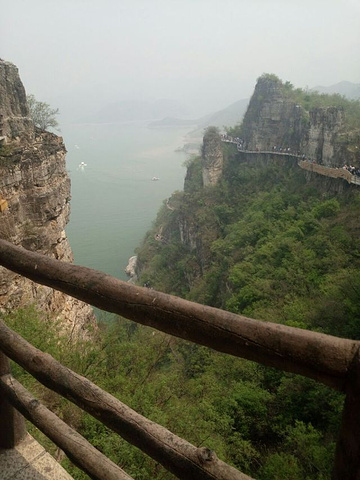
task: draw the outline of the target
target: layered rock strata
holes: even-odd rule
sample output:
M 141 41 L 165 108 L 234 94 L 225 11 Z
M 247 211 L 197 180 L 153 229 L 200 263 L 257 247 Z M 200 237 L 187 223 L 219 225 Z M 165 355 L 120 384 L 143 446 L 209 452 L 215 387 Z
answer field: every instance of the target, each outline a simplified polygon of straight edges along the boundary
M 310 123 L 304 148 L 305 154 L 309 157 L 314 159 L 316 163 L 328 166 L 343 166 L 343 157 L 339 146 L 336 141 L 338 134 L 344 129 L 344 114 L 343 110 L 335 107 L 329 107 L 325 108 L 319 108 L 313 109 L 310 113 Z
M 243 130 L 246 149 L 251 150 L 268 151 L 274 148 L 290 149 L 291 153 L 299 153 L 304 155 L 319 164 L 329 166 L 342 166 L 349 155 L 337 141 L 340 135 L 345 129 L 345 122 L 344 113 L 341 108 L 333 107 L 314 108 L 308 112 L 292 98 L 284 84 L 278 79 L 266 75 L 259 78 L 243 121 Z
M 215 185 L 221 177 L 223 169 L 223 156 L 221 140 L 218 131 L 215 127 L 209 127 L 206 132 L 203 139 L 202 156 L 202 175 L 204 187 L 211 185 Z
M 244 138 L 247 150 L 263 150 L 267 151 L 272 150 L 274 146 L 290 148 L 293 151 L 298 151 L 301 147 L 302 140 L 307 129 L 308 115 L 303 108 L 294 101 L 288 98 L 284 97 L 282 83 L 278 80 L 266 76 L 259 78 L 244 117 L 243 124 Z
M 0 115 L 2 115 L 2 133 L 3 141 L 0 147 L 0 196 L 7 201 L 7 207 L 0 214 L 0 237 L 13 243 L 63 261 L 73 262 L 73 255 L 65 231 L 65 227 L 69 219 L 70 207 L 70 180 L 66 170 L 65 156 L 66 150 L 61 137 L 35 128 L 28 114 L 25 91 L 18 74 L 17 68 L 9 62 L 0 61 Z M 0 311 L 4 312 L 32 304 L 43 311 L 47 312 L 54 318 L 62 321 L 65 329 L 77 336 L 85 336 L 88 326 L 95 326 L 95 317 L 90 306 L 52 289 L 38 285 L 4 268 L 0 268 Z

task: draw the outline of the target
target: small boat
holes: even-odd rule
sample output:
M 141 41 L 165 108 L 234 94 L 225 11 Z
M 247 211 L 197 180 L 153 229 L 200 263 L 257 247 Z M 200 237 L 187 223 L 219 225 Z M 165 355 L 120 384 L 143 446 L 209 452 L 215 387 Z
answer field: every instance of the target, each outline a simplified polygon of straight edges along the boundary
M 153 178 L 152 176 L 152 181 L 158 181 L 159 179 L 159 177 L 154 176 Z
M 88 165 L 84 162 L 81 162 L 79 165 L 80 168 L 82 168 Z

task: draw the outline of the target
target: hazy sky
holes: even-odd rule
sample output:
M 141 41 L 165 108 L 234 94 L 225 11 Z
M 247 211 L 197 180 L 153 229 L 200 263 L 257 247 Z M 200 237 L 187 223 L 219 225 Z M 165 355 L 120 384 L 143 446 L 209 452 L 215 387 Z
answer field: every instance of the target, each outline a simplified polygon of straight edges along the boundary
M 91 109 L 112 100 L 172 98 L 185 103 L 201 113 L 207 113 L 251 95 L 258 76 L 265 72 L 273 73 L 299 87 L 334 84 L 342 80 L 360 83 L 360 0 L 94 0 L 0 0 L 2 6 L 0 20 L 0 57 L 16 64 L 28 92 L 64 111 L 67 117 L 81 107 Z

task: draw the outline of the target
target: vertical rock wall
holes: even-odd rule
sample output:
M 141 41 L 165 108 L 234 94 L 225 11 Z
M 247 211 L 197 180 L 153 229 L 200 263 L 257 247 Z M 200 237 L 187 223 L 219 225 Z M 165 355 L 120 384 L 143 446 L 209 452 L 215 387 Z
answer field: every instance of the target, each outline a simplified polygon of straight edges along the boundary
M 273 147 L 291 148 L 293 152 L 299 150 L 303 136 L 305 132 L 305 127 L 308 115 L 301 106 L 294 101 L 284 96 L 282 84 L 279 80 L 273 79 L 265 76 L 259 78 L 243 120 L 243 134 L 247 150 L 272 150 Z
M 66 170 L 65 156 L 66 150 L 61 137 L 36 129 L 28 116 L 25 91 L 18 74 L 17 68 L 9 62 L 0 61 L 0 113 L 3 117 L 2 136 L 5 137 L 0 152 L 0 194 L 7 202 L 8 208 L 0 213 L 0 237 L 31 250 L 68 262 L 74 261 L 65 231 L 65 227 L 69 219 L 70 207 L 70 180 Z M 95 317 L 90 306 L 47 287 L 40 286 L 20 276 L 0 267 L 0 311 L 4 312 L 34 303 L 37 307 L 62 321 L 66 330 L 80 336 L 86 335 L 87 326 L 95 326 Z
M 244 117 L 243 128 L 245 144 L 248 150 L 272 150 L 274 146 L 278 148 L 290 148 L 292 153 L 298 152 L 321 164 L 329 166 L 342 166 L 344 162 L 345 151 L 336 143 L 339 133 L 344 130 L 344 113 L 342 109 L 334 107 L 315 108 L 308 112 L 291 98 L 290 90 L 278 79 L 265 75 L 258 80 L 247 111 Z
M 34 128 L 28 114 L 28 109 L 26 101 L 26 93 L 18 73 L 18 69 L 11 63 L 0 60 L 0 111 L 2 127 L 1 128 L 0 137 L 5 136 L 10 138 L 14 138 L 26 133 L 28 135 L 33 133 Z
M 310 113 L 310 125 L 304 149 L 305 154 L 316 161 L 316 163 L 328 166 L 343 166 L 343 160 L 338 147 L 335 142 L 337 136 L 344 126 L 344 111 L 335 107 L 330 107 L 326 108 L 319 108 L 313 109 Z
M 214 185 L 217 183 L 222 174 L 223 166 L 223 156 L 221 140 L 218 130 L 214 127 L 209 127 L 206 132 L 203 139 L 202 156 L 202 168 L 203 186 Z

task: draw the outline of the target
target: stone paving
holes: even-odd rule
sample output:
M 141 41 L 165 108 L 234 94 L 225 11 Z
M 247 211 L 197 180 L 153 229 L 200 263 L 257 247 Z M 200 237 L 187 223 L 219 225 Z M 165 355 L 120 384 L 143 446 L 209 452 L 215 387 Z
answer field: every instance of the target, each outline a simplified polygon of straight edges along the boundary
M 31 435 L 27 434 L 23 440 L 13 449 L 0 449 L 0 480 L 74 480 L 60 465 Z

